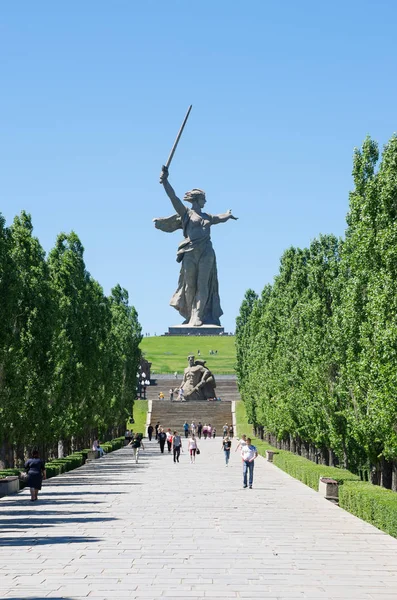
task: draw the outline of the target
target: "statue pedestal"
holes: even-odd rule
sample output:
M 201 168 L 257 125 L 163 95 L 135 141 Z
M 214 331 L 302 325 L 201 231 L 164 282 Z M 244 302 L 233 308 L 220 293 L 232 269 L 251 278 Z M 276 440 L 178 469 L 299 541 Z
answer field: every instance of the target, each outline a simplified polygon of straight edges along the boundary
M 226 335 L 223 327 L 214 325 L 204 325 L 195 327 L 188 325 L 178 325 L 174 326 L 170 326 L 168 332 L 164 335 L 177 336 L 211 336 Z

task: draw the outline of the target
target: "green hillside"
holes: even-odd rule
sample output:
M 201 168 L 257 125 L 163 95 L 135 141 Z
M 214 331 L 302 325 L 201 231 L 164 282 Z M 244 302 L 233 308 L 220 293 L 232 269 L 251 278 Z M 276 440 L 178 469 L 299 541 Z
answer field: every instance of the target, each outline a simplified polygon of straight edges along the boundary
M 143 339 L 140 346 L 146 359 L 152 362 L 152 372 L 157 374 L 162 373 L 182 373 L 187 364 L 187 356 L 193 353 L 198 359 L 198 350 L 200 350 L 200 358 L 207 361 L 207 366 L 216 374 L 233 374 L 236 357 L 235 348 L 235 336 L 198 337 L 176 336 L 155 337 L 147 337 Z M 210 350 L 217 351 L 217 355 L 210 355 Z

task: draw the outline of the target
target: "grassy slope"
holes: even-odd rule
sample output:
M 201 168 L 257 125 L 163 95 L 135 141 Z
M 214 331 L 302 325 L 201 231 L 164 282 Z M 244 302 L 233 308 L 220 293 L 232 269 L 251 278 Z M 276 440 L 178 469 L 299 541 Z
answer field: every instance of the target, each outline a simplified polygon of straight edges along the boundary
M 148 406 L 148 400 L 135 400 L 133 407 L 134 425 L 127 421 L 127 429 L 132 429 L 136 433 L 141 433 L 145 434 L 145 430 L 146 418 Z
M 187 356 L 192 353 L 198 358 L 197 351 L 199 348 L 201 354 L 200 358 L 207 360 L 207 366 L 216 374 L 233 374 L 236 359 L 235 346 L 235 340 L 234 336 L 203 337 L 177 336 L 158 336 L 154 337 L 147 337 L 142 340 L 141 347 L 146 359 L 152 362 L 152 371 L 154 374 L 175 372 L 182 373 L 187 364 Z M 209 350 L 218 350 L 218 355 L 212 355 L 209 354 Z

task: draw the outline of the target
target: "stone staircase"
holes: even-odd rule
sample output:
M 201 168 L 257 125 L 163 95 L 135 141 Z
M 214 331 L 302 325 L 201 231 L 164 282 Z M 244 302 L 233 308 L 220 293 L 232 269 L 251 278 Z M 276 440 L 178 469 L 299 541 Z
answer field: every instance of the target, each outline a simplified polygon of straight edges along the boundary
M 209 423 L 216 428 L 218 437 L 222 435 L 222 428 L 225 423 L 231 424 L 232 420 L 231 407 L 231 401 L 240 400 L 236 379 L 232 376 L 215 376 L 217 397 L 221 398 L 221 401 L 203 401 L 169 402 L 169 392 L 171 388 L 177 390 L 182 382 L 181 376 L 177 379 L 172 376 L 161 375 L 154 379 L 155 384 L 146 388 L 146 398 L 152 401 L 152 413 L 151 420 L 153 427 L 158 421 L 164 427 L 176 430 L 183 434 L 183 423 L 187 420 L 189 424 L 194 420 L 197 424 L 200 420 L 202 424 Z M 158 396 L 161 391 L 165 395 L 165 400 L 158 400 Z M 176 392 L 173 398 L 178 398 Z
M 170 427 L 172 431 L 176 430 L 183 436 L 183 424 L 186 420 L 190 425 L 194 419 L 197 425 L 200 420 L 202 424 L 209 423 L 216 428 L 217 436 L 222 436 L 222 428 L 225 423 L 231 424 L 232 420 L 231 406 L 231 402 L 223 401 L 213 401 L 209 402 L 203 401 L 181 402 L 170 402 L 168 399 L 163 401 L 155 399 L 152 404 L 152 417 L 151 421 L 153 426 L 158 422 L 166 429 Z
M 146 396 L 148 400 L 157 400 L 160 392 L 163 392 L 165 397 L 165 401 L 169 401 L 169 389 L 178 389 L 182 380 L 180 376 L 177 380 L 175 377 L 162 375 L 155 379 L 156 384 L 146 388 Z M 240 400 L 240 397 L 235 377 L 231 376 L 215 376 L 217 397 L 222 399 L 222 401 L 233 401 Z

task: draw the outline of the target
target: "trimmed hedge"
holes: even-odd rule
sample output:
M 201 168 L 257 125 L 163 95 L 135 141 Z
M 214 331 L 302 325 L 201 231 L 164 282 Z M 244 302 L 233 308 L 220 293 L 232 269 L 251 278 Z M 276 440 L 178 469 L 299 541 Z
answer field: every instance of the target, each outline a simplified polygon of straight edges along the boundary
M 344 485 L 339 487 L 339 506 L 344 509 L 392 536 L 397 538 L 397 494 L 390 490 L 376 486 L 368 482 L 346 482 Z
M 303 457 L 288 451 L 275 448 L 265 441 L 261 440 L 250 433 L 253 429 L 252 425 L 248 423 L 244 402 L 241 401 L 236 403 L 237 432 L 239 436 L 247 432 L 247 437 L 251 437 L 252 442 L 257 448 L 259 454 L 266 457 L 266 449 L 276 453 L 273 458 L 273 463 L 279 468 L 318 492 L 319 477 L 328 477 L 334 479 L 340 483 L 347 481 L 360 481 L 359 476 L 354 474 L 347 470 L 341 468 L 331 467 L 315 463 Z
M 0 479 L 5 477 L 12 476 L 19 476 L 21 471 L 19 470 L 21 469 L 12 468 L 14 469 L 8 469 L 0 470 Z
M 290 475 L 317 491 L 318 491 L 320 477 L 328 477 L 336 480 L 340 484 L 346 481 L 360 481 L 360 477 L 347 470 L 340 468 L 317 464 L 303 457 L 284 450 L 280 450 L 272 446 L 266 442 L 251 435 L 252 442 L 257 448 L 259 454 L 266 457 L 266 449 L 275 452 L 273 459 L 273 464 Z
M 266 456 L 266 450 L 270 450 L 276 453 L 273 458 L 273 463 L 282 470 L 317 491 L 320 477 L 328 477 L 337 480 L 339 484 L 339 506 L 349 512 L 392 536 L 397 538 L 397 493 L 374 485 L 369 482 L 362 482 L 358 476 L 344 469 L 320 465 L 300 456 L 284 450 L 279 450 L 266 442 L 251 435 L 252 442 L 257 448 L 259 454 Z M 244 404 L 237 403 L 236 416 L 238 420 L 238 433 L 245 431 L 252 431 L 252 426 L 247 423 Z
M 276 466 L 318 492 L 320 477 L 326 477 L 334 479 L 340 484 L 349 481 L 360 482 L 360 477 L 345 469 L 317 464 L 301 456 L 286 451 L 274 450 L 279 453 L 274 455 L 273 462 Z
M 78 451 L 66 457 L 52 460 L 46 463 L 46 475 L 47 479 L 75 469 L 83 465 L 87 458 L 87 453 L 92 449 L 83 449 L 85 450 Z M 124 446 L 124 437 L 120 437 L 112 440 L 101 445 L 106 453 L 116 450 Z M 8 476 L 12 476 L 16 475 L 19 476 L 24 469 L 17 469 L 8 469 L 0 470 L 0 478 Z M 21 490 L 26 485 L 24 481 L 20 481 Z
M 83 452 L 78 452 L 63 458 L 50 461 L 46 463 L 46 473 L 47 479 L 68 471 L 72 470 L 81 466 L 84 464 L 85 460 Z

